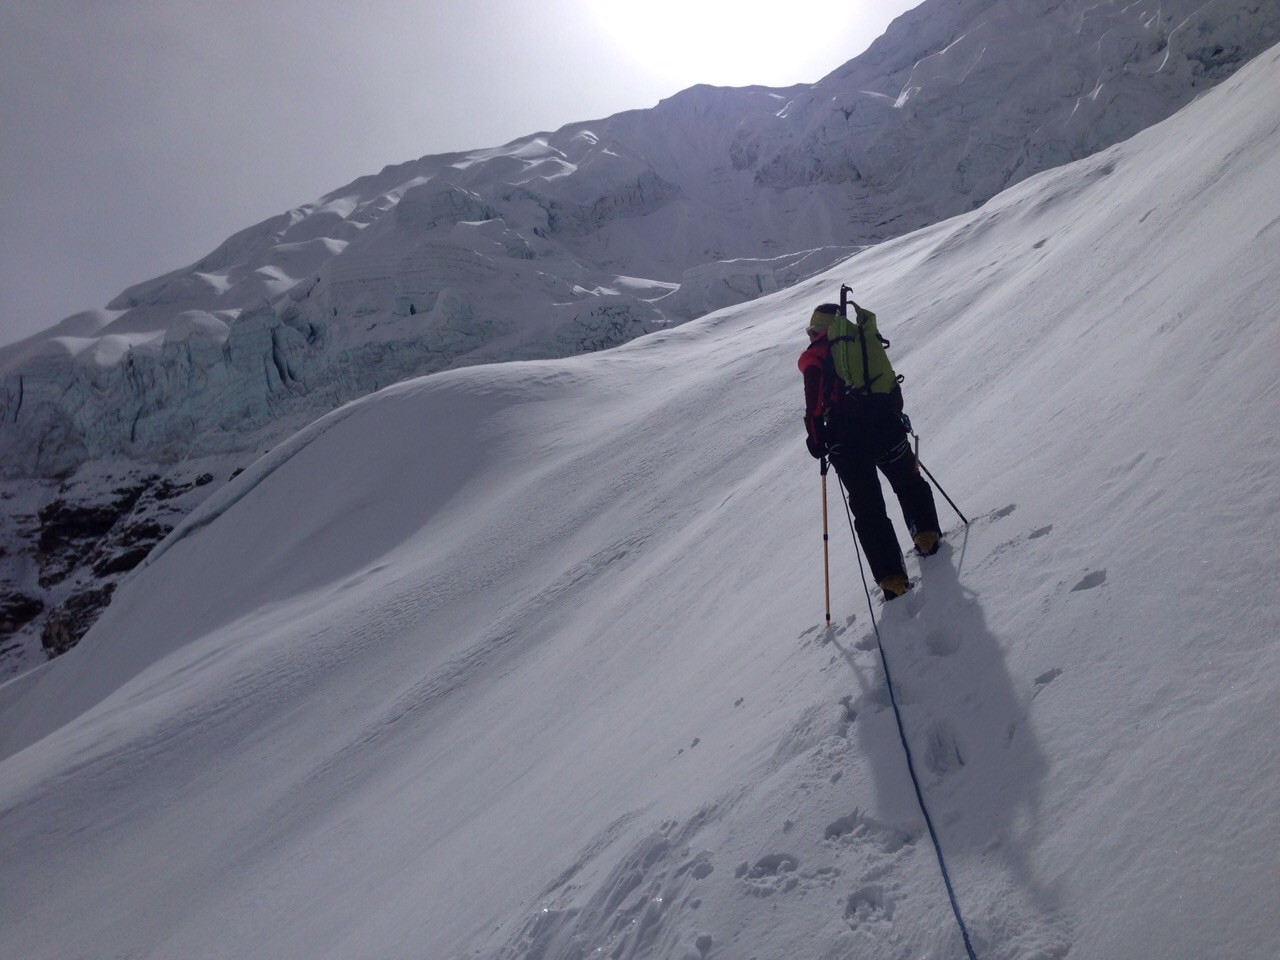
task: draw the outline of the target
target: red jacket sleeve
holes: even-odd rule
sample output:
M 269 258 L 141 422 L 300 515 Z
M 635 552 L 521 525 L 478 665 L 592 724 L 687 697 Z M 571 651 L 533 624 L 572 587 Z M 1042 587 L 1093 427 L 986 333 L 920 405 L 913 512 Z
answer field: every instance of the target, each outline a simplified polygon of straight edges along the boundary
M 823 371 L 820 364 L 814 363 L 802 368 L 805 393 L 805 408 L 806 418 L 813 417 L 820 417 L 824 414 L 823 392 L 824 394 Z
M 826 344 L 818 341 L 803 352 L 799 360 L 798 365 L 803 377 L 805 394 L 805 423 L 809 441 L 820 446 L 823 441 L 821 435 L 825 410 L 825 394 L 828 386 L 825 382 L 823 348 Z

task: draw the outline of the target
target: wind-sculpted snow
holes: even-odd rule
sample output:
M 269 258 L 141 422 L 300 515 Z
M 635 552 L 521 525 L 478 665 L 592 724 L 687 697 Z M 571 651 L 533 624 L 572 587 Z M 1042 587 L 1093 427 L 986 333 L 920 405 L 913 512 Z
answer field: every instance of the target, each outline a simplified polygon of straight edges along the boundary
M 225 479 L 121 585 L 83 643 L 0 689 L 0 919 L 5 957 L 252 957 L 256 960 L 683 960 L 965 956 L 931 836 L 936 836 L 976 955 L 984 960 L 1191 960 L 1280 956 L 1274 836 L 1280 835 L 1280 753 L 1273 730 L 1280 685 L 1276 486 L 1280 478 L 1276 240 L 1280 233 L 1280 46 L 1169 120 L 1099 154 L 1015 184 L 981 208 L 870 248 L 799 284 L 592 355 L 461 368 L 401 382 L 330 412 Z M 879 315 L 927 463 L 972 522 L 938 500 L 946 536 L 936 556 L 906 558 L 914 589 L 888 605 L 865 592 L 847 517 L 832 481 L 830 542 L 824 541 L 818 465 L 804 451 L 798 357 L 806 316 L 847 282 Z M 592 299 L 621 308 L 645 283 L 630 277 Z M 63 506 L 49 528 L 111 520 Z M 825 622 L 824 543 L 829 546 L 831 621 Z
M 931 0 L 898 20 L 868 51 L 816 83 L 782 89 L 693 87 L 650 108 L 534 134 L 504 146 L 422 158 L 390 167 L 236 234 L 199 262 L 129 288 L 102 310 L 86 311 L 0 353 L 0 478 L 32 479 L 51 503 L 61 482 L 99 462 L 183 476 L 203 457 L 227 458 L 228 472 L 330 409 L 404 378 L 488 361 L 561 357 L 596 350 L 794 285 L 860 248 L 970 209 L 1036 171 L 1088 155 L 1169 115 L 1280 37 L 1280 7 L 1243 0 L 1076 3 Z M 18 544 L 0 563 L 0 594 L 34 595 L 50 609 L 66 598 L 33 586 L 31 547 Z

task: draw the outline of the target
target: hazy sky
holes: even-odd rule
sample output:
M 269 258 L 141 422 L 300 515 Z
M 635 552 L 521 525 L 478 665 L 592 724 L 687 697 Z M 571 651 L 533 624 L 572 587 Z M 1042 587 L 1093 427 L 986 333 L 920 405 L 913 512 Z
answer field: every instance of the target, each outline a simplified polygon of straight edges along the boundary
M 815 81 L 864 50 L 893 19 L 920 0 L 646 0 L 366 0 L 361 4 L 331 0 L 0 0 L 0 344 L 37 332 L 82 309 L 103 306 L 126 287 L 193 262 L 234 232 L 393 164 L 435 153 L 498 145 L 538 131 L 647 106 L 695 83 L 784 85 Z

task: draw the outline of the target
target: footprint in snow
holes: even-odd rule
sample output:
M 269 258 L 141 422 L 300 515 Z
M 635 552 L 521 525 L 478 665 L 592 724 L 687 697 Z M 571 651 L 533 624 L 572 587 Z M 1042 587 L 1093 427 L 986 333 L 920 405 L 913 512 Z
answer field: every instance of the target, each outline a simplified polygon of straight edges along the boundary
M 926 638 L 926 648 L 931 655 L 938 657 L 949 656 L 957 652 L 960 646 L 959 638 L 948 635 L 939 631 L 931 631 Z
M 894 913 L 894 901 L 880 884 L 867 884 L 852 893 L 846 900 L 844 918 L 851 928 L 856 930 L 861 926 L 872 923 L 892 921 Z
M 1034 688 L 1031 694 L 1032 701 L 1050 684 L 1064 673 L 1060 668 L 1054 668 L 1045 672 L 1034 678 Z M 1009 735 L 1007 739 L 1007 743 L 1012 741 L 1013 735 L 1018 722 L 1015 722 L 1010 728 Z
M 878 645 L 876 637 L 874 633 L 868 633 L 854 643 L 854 647 L 859 650 L 865 652 L 876 650 Z
M 917 582 L 914 588 L 898 601 L 901 605 L 900 609 L 904 612 L 908 619 L 914 619 L 920 615 L 924 606 L 923 586 Z
M 854 699 L 853 695 L 847 695 L 841 698 L 840 702 L 844 708 L 844 720 L 848 723 L 852 723 L 856 721 L 858 713 L 854 703 Z
M 1102 585 L 1106 582 L 1107 576 L 1106 569 L 1090 572 L 1073 587 L 1071 592 L 1075 592 L 1093 589 Z
M 882 683 L 873 689 L 861 695 L 848 706 L 846 716 L 851 708 L 855 716 L 860 710 L 868 710 L 873 714 L 878 714 L 891 708 L 892 704 L 888 688 Z
M 934 725 L 929 734 L 926 756 L 929 768 L 940 777 L 965 766 L 965 760 L 957 738 L 946 722 L 939 722 Z
M 893 854 L 915 843 L 917 836 L 910 832 L 870 817 L 855 809 L 851 814 L 832 821 L 824 830 L 824 841 L 841 846 L 862 845 L 872 845 L 885 854 Z
M 743 882 L 749 892 L 756 896 L 767 897 L 779 892 L 787 892 L 799 885 L 799 879 L 796 874 L 800 862 L 795 856 L 787 854 L 771 854 L 761 858 L 753 864 L 744 861 L 735 871 L 736 878 Z
M 1053 531 L 1054 525 L 1050 524 L 1033 530 L 1029 533 L 1021 533 L 1011 539 L 1000 544 L 993 549 L 988 557 L 988 562 L 995 559 L 1011 549 L 1018 549 L 1031 540 L 1038 539 L 1048 535 Z M 1010 506 L 1001 511 L 978 518 L 981 520 L 989 520 L 998 519 L 1011 513 L 1014 507 Z

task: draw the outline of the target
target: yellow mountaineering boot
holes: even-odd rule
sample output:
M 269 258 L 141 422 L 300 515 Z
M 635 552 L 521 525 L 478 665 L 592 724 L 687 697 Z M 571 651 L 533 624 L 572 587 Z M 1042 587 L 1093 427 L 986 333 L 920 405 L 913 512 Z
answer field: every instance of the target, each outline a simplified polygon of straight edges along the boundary
M 940 534 L 936 531 L 923 531 L 915 534 L 913 540 L 918 553 L 922 556 L 930 556 L 934 554 L 938 551 L 940 543 Z
M 906 575 L 894 574 L 885 577 L 878 582 L 884 593 L 884 598 L 886 602 L 899 597 L 910 589 L 910 583 Z

